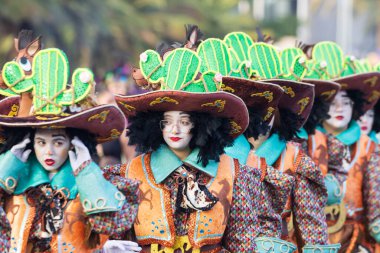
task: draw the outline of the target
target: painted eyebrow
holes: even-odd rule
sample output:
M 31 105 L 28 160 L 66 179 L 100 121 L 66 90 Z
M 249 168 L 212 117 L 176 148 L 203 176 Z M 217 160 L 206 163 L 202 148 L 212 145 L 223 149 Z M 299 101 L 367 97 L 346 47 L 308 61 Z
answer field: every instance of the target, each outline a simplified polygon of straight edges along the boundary
M 65 139 L 67 139 L 67 136 L 60 134 L 53 134 L 52 137 L 61 137 Z

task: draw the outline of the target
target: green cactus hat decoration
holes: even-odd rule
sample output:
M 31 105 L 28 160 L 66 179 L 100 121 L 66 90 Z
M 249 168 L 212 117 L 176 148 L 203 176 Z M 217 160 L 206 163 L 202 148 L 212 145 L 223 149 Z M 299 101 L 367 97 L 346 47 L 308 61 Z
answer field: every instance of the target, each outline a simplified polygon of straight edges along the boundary
M 102 142 L 117 138 L 121 133 L 125 126 L 125 119 L 122 113 L 116 106 L 110 105 L 97 106 L 90 95 L 94 87 L 93 74 L 89 69 L 79 68 L 74 71 L 71 85 L 68 85 L 69 69 L 69 64 L 66 56 L 64 52 L 55 48 L 38 51 L 33 60 L 31 75 L 26 76 L 18 63 L 14 61 L 8 62 L 4 65 L 2 72 L 3 79 L 8 88 L 21 96 L 15 96 L 2 100 L 0 103 L 1 110 L 0 121 L 0 126 L 17 127 L 50 128 L 55 128 L 66 127 L 84 129 L 96 135 L 99 142 Z M 31 96 L 31 104 L 29 101 Z
M 308 75 L 308 71 L 305 72 L 307 73 L 301 81 L 307 83 L 313 84 L 315 91 L 315 96 L 327 102 L 331 102 L 340 89 L 340 85 L 337 83 L 330 80 L 321 80 L 318 75 L 313 76 L 312 74 Z M 300 56 L 306 59 L 306 56 L 303 51 L 299 48 L 294 47 L 290 47 L 281 51 L 281 55 L 283 72 L 292 72 L 292 63 L 296 58 Z M 309 59 L 305 61 L 306 66 L 311 66 L 312 63 Z
M 171 51 L 162 59 L 158 53 L 152 50 L 147 50 L 140 55 L 140 69 L 143 76 L 148 82 L 160 86 L 159 90 L 133 96 L 126 96 L 116 95 L 115 98 L 118 106 L 124 113 L 126 117 L 134 116 L 137 112 L 146 111 L 185 111 L 189 112 L 194 111 L 209 113 L 218 117 L 230 118 L 233 129 L 230 135 L 237 136 L 244 132 L 248 124 L 248 111 L 243 101 L 238 97 L 227 92 L 219 91 L 222 79 L 221 69 L 228 69 L 228 58 L 226 54 L 224 58 L 215 57 L 215 63 L 206 66 L 198 52 L 183 48 L 178 48 Z M 216 42 L 206 46 L 210 48 L 218 44 Z M 217 66 L 217 61 L 226 63 L 227 64 Z M 223 50 L 223 43 L 219 43 L 220 48 L 218 50 Z
M 371 70 L 366 64 L 352 56 L 345 56 L 339 45 L 334 42 L 328 41 L 324 41 L 315 44 L 312 50 L 312 57 L 313 65 L 312 69 L 315 75 L 319 75 L 320 79 L 331 80 L 340 84 L 341 86 L 341 90 L 356 90 L 360 91 L 364 94 L 364 98 L 368 103 L 364 104 L 362 109 L 364 112 L 372 108 L 376 102 L 380 97 L 380 72 Z

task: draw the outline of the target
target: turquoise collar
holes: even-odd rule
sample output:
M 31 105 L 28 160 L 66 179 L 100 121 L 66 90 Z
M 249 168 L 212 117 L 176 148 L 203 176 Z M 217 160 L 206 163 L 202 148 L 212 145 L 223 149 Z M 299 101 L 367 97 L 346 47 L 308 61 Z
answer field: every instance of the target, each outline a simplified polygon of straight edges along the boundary
M 257 149 L 255 153 L 258 157 L 262 157 L 265 158 L 267 164 L 271 166 L 275 163 L 282 153 L 286 146 L 286 141 L 279 138 L 278 134 L 274 133 L 276 134 L 273 134 Z
M 350 146 L 355 143 L 360 139 L 361 134 L 360 127 L 357 123 L 356 121 L 352 120 L 349 125 L 348 128 L 339 134 L 334 137 L 344 144 L 348 146 Z M 327 131 L 321 126 L 317 126 L 317 129 L 322 132 L 325 133 L 327 133 Z
M 60 189 L 64 188 L 68 190 L 70 194 L 68 199 L 75 199 L 78 193 L 78 189 L 77 189 L 75 177 L 73 174 L 73 171 L 68 158 L 67 160 L 58 172 L 52 179 L 50 183 L 52 187 L 56 189 Z
M 154 178 L 155 178 L 156 183 L 160 183 L 164 180 L 173 172 L 179 167 L 183 164 L 188 164 L 203 172 L 204 172 L 213 177 L 215 177 L 217 172 L 219 163 L 213 160 L 210 160 L 207 166 L 203 167 L 201 163 L 198 163 L 198 158 L 199 150 L 198 148 L 194 149 L 186 159 L 182 161 L 169 149 L 167 145 L 161 145 L 156 151 L 152 152 L 150 164 Z
M 299 139 L 308 140 L 308 135 L 305 129 L 303 127 L 299 129 L 296 134 Z
M 24 175 L 20 179 L 15 190 L 15 194 L 20 194 L 24 192 L 28 189 L 42 184 L 50 183 L 51 186 L 56 189 L 66 188 L 70 193 L 69 199 L 75 199 L 78 192 L 74 175 L 68 158 L 67 160 L 54 177 L 50 181 L 49 174 L 38 161 L 35 155 L 31 155 L 27 162 L 27 166 L 29 167 L 29 175 Z
M 249 153 L 251 149 L 251 145 L 250 144 L 244 135 L 239 135 L 234 141 L 233 145 L 229 147 L 225 148 L 225 150 L 224 150 L 227 155 L 233 158 L 238 159 L 240 164 L 246 164 L 247 158 Z
M 376 132 L 375 131 L 371 131 L 368 135 L 372 141 L 376 143 L 377 144 L 379 144 L 379 141 L 376 136 Z

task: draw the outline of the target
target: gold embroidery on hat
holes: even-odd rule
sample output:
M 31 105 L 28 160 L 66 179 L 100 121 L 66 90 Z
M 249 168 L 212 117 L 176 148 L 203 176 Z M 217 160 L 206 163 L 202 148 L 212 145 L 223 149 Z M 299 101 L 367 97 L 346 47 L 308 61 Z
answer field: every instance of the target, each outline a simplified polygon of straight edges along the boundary
M 123 107 L 129 111 L 132 111 L 136 109 L 136 108 L 123 102 L 119 102 L 121 101 L 117 102 L 122 105 L 123 105 Z
M 231 127 L 231 129 L 230 134 L 233 135 L 231 134 L 236 134 L 240 133 L 242 129 L 240 125 L 239 125 L 234 121 L 230 121 Z
M 291 97 L 295 97 L 295 93 L 291 87 L 283 86 L 281 87 L 283 88 L 285 93 L 289 95 Z
M 106 111 L 103 111 L 88 118 L 88 122 L 96 119 L 100 119 L 100 122 L 103 123 L 105 122 L 110 111 L 108 110 L 104 110 Z
M 117 129 L 112 129 L 110 132 L 110 133 L 109 137 L 99 138 L 97 138 L 97 141 L 104 142 L 109 141 L 115 139 L 116 139 L 121 135 L 121 131 L 120 133 Z
M 225 84 L 222 83 L 221 86 L 221 90 L 224 91 L 228 92 L 235 93 L 235 90 L 234 89 L 230 87 L 225 85 Z
M 378 100 L 380 97 L 380 92 L 376 90 L 372 91 L 371 95 L 368 100 L 370 102 L 372 102 Z
M 155 101 L 150 102 L 150 106 L 152 106 L 156 104 L 159 104 L 165 102 L 178 104 L 180 103 L 176 100 L 169 97 L 159 97 L 154 100 Z
M 268 100 L 268 102 L 272 102 L 273 100 L 273 92 L 267 91 L 263 91 L 265 92 L 257 93 L 253 93 L 252 92 L 251 97 L 256 96 L 264 97 L 264 98 Z
M 15 104 L 13 104 L 11 108 L 11 110 L 8 114 L 8 116 L 14 117 L 12 116 L 17 116 L 19 108 L 19 106 Z
M 298 115 L 302 114 L 304 110 L 309 103 L 310 102 L 310 98 L 309 97 L 305 97 L 301 99 L 296 103 L 299 105 L 300 105 L 300 112 L 299 110 Z
M 370 83 L 370 86 L 373 87 L 377 84 L 378 78 L 378 76 L 375 76 L 371 77 L 363 81 L 363 83 L 368 84 L 366 83 Z
M 221 99 L 217 100 L 216 100 L 213 102 L 202 104 L 201 107 L 209 106 L 214 107 L 215 107 L 219 108 L 218 112 L 221 112 L 225 109 L 224 108 L 226 101 L 224 100 L 219 100 Z
M 266 121 L 272 116 L 275 109 L 272 107 L 268 107 L 266 116 L 264 117 L 264 121 Z
M 340 83 L 342 89 L 343 88 L 348 88 L 348 84 L 344 83 Z
M 323 96 L 324 96 L 328 97 L 325 99 L 329 100 L 334 94 L 335 96 L 336 90 L 329 90 L 331 91 L 326 91 L 320 94 Z
M 40 120 L 44 120 L 42 121 L 47 120 L 53 120 L 60 119 L 60 117 L 48 117 L 40 116 L 36 116 L 36 119 Z

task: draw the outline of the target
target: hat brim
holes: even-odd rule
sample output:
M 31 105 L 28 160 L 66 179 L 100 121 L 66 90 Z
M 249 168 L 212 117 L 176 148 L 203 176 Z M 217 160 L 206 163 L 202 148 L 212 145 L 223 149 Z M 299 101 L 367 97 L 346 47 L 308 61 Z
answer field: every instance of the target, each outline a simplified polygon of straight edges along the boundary
M 315 95 L 315 97 L 321 98 L 324 101 L 331 103 L 339 91 L 341 87 L 339 83 L 327 80 L 309 79 L 303 79 L 302 81 L 305 83 L 309 83 L 314 85 Z
M 302 120 L 298 121 L 297 128 L 301 128 L 307 120 L 310 114 L 314 100 L 315 96 L 314 85 L 308 83 L 282 79 L 266 79 L 268 80 L 263 80 L 264 82 L 273 83 L 278 85 L 284 89 L 284 93 L 279 102 L 278 107 L 281 109 L 286 109 L 290 111 L 299 116 Z
M 154 111 L 162 112 L 169 111 L 202 112 L 208 113 L 214 116 L 227 118 L 231 120 L 232 130 L 231 135 L 236 137 L 244 132 L 248 125 L 249 118 L 247 109 L 243 101 L 238 97 L 232 94 L 223 91 L 217 92 L 201 92 L 203 93 L 180 91 L 165 91 L 159 90 L 137 95 L 129 96 L 115 95 L 115 99 L 119 107 L 127 118 L 136 115 L 137 112 Z
M 364 94 L 364 98 L 368 103 L 363 106 L 362 110 L 365 112 L 373 108 L 377 101 L 380 97 L 380 72 L 368 72 L 366 73 L 356 74 L 340 78 L 335 79 L 332 81 L 339 83 L 341 86 L 341 90 L 359 90 Z
M 118 138 L 125 128 L 126 124 L 125 118 L 121 110 L 117 107 L 113 105 L 101 105 L 72 114 L 53 115 L 36 115 L 25 117 L 16 117 L 20 98 L 16 96 L 3 99 L 0 103 L 0 126 L 9 127 L 20 127 L 43 128 L 75 128 L 85 130 L 95 135 L 98 143 L 106 142 Z
M 239 97 L 246 103 L 247 107 L 252 109 L 262 117 L 264 121 L 270 121 L 273 115 L 284 92 L 282 88 L 275 84 L 235 77 L 223 77 L 222 82 L 222 90 L 229 92 Z

